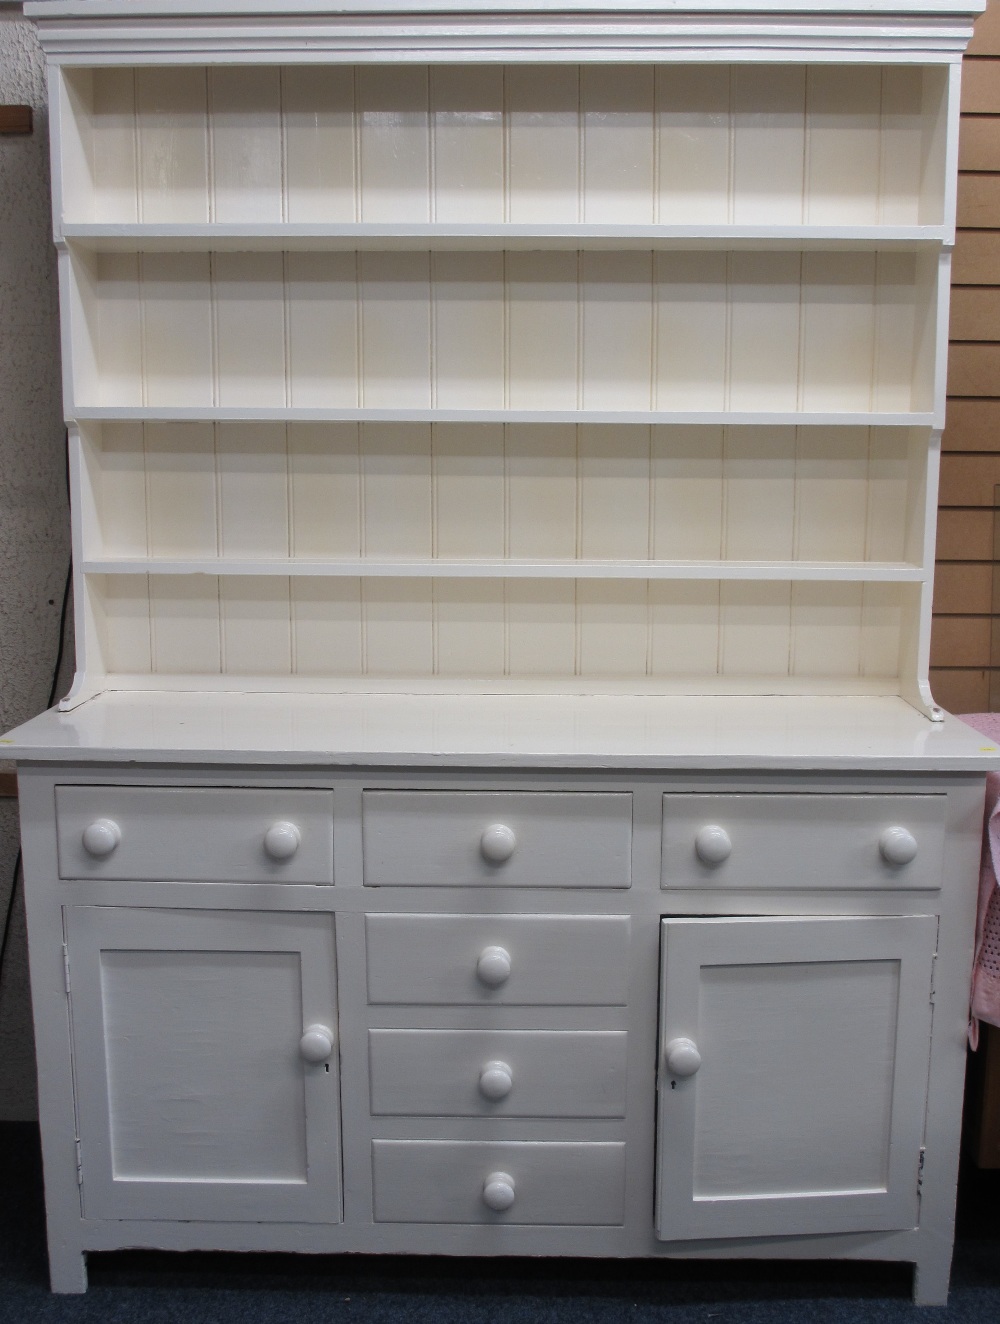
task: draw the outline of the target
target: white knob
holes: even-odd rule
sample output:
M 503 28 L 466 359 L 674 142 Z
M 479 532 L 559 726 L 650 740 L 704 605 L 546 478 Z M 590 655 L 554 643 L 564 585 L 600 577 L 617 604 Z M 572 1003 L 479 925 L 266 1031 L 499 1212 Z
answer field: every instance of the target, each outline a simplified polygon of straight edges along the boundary
M 483 832 L 480 841 L 480 847 L 483 857 L 492 864 L 500 864 L 505 862 L 512 856 L 517 843 L 515 834 L 510 827 L 499 823 L 488 826 Z
M 681 1037 L 671 1040 L 666 1046 L 666 1064 L 669 1072 L 673 1077 L 684 1078 L 692 1076 L 697 1072 L 701 1064 L 701 1055 L 694 1041 L 685 1037 Z
M 102 858 L 111 854 L 121 842 L 121 830 L 119 826 L 114 820 L 107 818 L 101 818 L 89 824 L 84 830 L 82 836 L 82 842 L 85 849 L 91 856 Z
M 511 960 L 510 955 L 506 949 L 500 946 L 488 946 L 481 952 L 477 962 L 476 973 L 481 982 L 490 987 L 499 987 L 507 980 L 511 972 Z
M 891 826 L 883 832 L 879 840 L 879 849 L 882 856 L 887 863 L 898 866 L 906 865 L 915 858 L 918 848 L 916 839 L 906 828 L 899 826 Z
M 333 1031 L 327 1026 L 318 1023 L 309 1025 L 301 1037 L 299 1046 L 300 1054 L 305 1061 L 312 1063 L 322 1063 L 329 1059 L 333 1051 L 334 1043 Z
M 512 1088 L 513 1082 L 511 1067 L 503 1061 L 496 1060 L 487 1062 L 481 1070 L 479 1078 L 479 1090 L 484 1097 L 491 1100 L 499 1100 L 507 1096 Z
M 274 860 L 281 861 L 289 859 L 295 855 L 301 843 L 301 835 L 299 829 L 294 823 L 286 821 L 278 821 L 271 825 L 267 830 L 264 836 L 264 849 L 267 855 Z
M 496 1212 L 502 1212 L 510 1208 L 514 1202 L 515 1196 L 515 1190 L 513 1178 L 507 1172 L 491 1172 L 484 1181 L 482 1197 L 485 1204 L 492 1210 Z
M 699 830 L 695 839 L 695 851 L 701 861 L 706 864 L 715 865 L 722 863 L 730 856 L 732 849 L 731 838 L 724 828 L 718 825 L 706 825 Z

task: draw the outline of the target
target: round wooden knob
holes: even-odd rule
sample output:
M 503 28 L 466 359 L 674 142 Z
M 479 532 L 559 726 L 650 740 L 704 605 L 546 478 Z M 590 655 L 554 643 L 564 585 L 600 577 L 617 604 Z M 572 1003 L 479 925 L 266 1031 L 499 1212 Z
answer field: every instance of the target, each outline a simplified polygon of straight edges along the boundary
M 299 829 L 294 823 L 286 821 L 278 821 L 271 825 L 267 830 L 264 836 L 264 850 L 269 857 L 276 861 L 283 861 L 289 859 L 295 855 L 301 843 L 301 835 Z
M 109 818 L 101 818 L 89 824 L 84 830 L 82 836 L 82 842 L 85 850 L 92 856 L 102 858 L 111 854 L 117 847 L 121 840 L 121 829 L 115 821 Z
M 498 864 L 506 862 L 513 854 L 517 843 L 515 834 L 509 826 L 499 823 L 488 826 L 483 832 L 480 841 L 480 849 L 483 856 L 489 863 Z
M 900 866 L 910 863 L 917 855 L 918 845 L 912 833 L 902 826 L 891 826 L 882 833 L 879 840 L 879 850 L 884 860 L 891 865 Z
M 485 1204 L 492 1210 L 496 1212 L 502 1212 L 508 1209 L 513 1205 L 515 1198 L 515 1188 L 513 1178 L 506 1172 L 491 1172 L 484 1181 L 482 1197 Z
M 695 1075 L 701 1064 L 701 1055 L 694 1041 L 685 1037 L 680 1037 L 672 1040 L 667 1044 L 665 1057 L 667 1069 L 672 1077 L 685 1078 Z
M 499 987 L 507 980 L 511 972 L 511 958 L 507 950 L 501 946 L 488 946 L 481 952 L 476 965 L 476 973 L 481 982 L 490 987 Z
M 496 1101 L 508 1096 L 513 1084 L 511 1067 L 503 1061 L 496 1060 L 487 1062 L 481 1070 L 479 1078 L 479 1090 L 485 1098 Z
M 319 1023 L 309 1025 L 301 1037 L 299 1046 L 300 1054 L 305 1061 L 318 1064 L 327 1061 L 333 1052 L 334 1042 L 333 1031 L 328 1027 Z
M 732 844 L 730 836 L 724 828 L 718 825 L 706 825 L 698 831 L 695 841 L 695 850 L 698 857 L 704 864 L 715 865 L 722 863 L 730 856 L 732 849 Z

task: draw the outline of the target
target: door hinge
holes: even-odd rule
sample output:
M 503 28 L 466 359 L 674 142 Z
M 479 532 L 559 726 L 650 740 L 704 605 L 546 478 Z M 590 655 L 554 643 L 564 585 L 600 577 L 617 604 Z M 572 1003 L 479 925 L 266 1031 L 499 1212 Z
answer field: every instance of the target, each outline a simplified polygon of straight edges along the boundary
M 925 1146 L 921 1146 L 919 1152 L 917 1180 L 917 1184 L 918 1192 L 921 1188 L 923 1183 L 925 1160 Z
M 78 1186 L 82 1186 L 83 1181 L 82 1166 L 82 1152 L 80 1139 L 76 1136 L 75 1141 L 77 1178 Z
M 934 1004 L 936 996 L 936 981 L 937 959 L 936 952 L 932 958 L 930 989 L 930 1003 Z
M 69 995 L 71 990 L 70 979 L 70 970 L 68 948 L 65 941 L 62 946 L 64 973 L 64 983 L 66 995 Z

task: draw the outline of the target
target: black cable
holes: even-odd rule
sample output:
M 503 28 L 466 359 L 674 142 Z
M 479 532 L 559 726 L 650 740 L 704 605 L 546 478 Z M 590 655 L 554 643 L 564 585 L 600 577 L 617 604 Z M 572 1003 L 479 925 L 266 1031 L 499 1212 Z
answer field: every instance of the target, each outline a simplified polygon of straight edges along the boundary
M 51 682 L 45 707 L 50 708 L 54 705 L 64 656 L 66 628 L 72 581 L 72 558 L 68 566 L 63 591 L 58 632 L 57 650 Z M 0 939 L 0 990 L 2 986 L 4 966 L 11 928 L 19 876 L 23 873 L 23 848 L 19 846 L 14 867 L 10 891 L 5 911 L 2 935 Z M 65 481 L 67 498 L 70 496 L 69 437 L 67 428 L 64 434 Z
M 66 628 L 72 581 L 72 563 L 71 561 L 65 580 L 60 615 L 57 652 L 46 707 L 50 709 L 54 705 L 64 655 Z M 0 989 L 2 989 L 3 973 L 12 924 L 18 881 L 23 874 L 23 850 L 19 847 L 15 862 L 10 891 L 5 911 L 2 935 L 0 939 Z

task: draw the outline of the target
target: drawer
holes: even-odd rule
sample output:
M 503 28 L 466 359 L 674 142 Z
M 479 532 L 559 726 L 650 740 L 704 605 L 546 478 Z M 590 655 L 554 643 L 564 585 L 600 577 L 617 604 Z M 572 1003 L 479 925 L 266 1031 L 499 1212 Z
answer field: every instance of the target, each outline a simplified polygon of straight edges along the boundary
M 630 885 L 632 806 L 629 793 L 547 792 L 368 791 L 363 794 L 364 880 L 367 885 L 466 886 L 479 884 L 522 887 L 626 888 Z
M 376 1115 L 474 1116 L 618 1118 L 625 1116 L 626 1036 L 624 1031 L 476 1031 L 375 1029 L 369 1032 L 371 1111 Z
M 492 1005 L 626 1005 L 630 919 L 625 916 L 469 916 L 379 914 L 366 916 L 368 996 L 370 1003 Z
M 946 800 L 945 795 L 787 794 L 750 793 L 721 795 L 703 794 L 665 795 L 663 802 L 661 886 L 678 889 L 712 886 L 761 890 L 787 889 L 938 889 L 942 882 Z
M 61 786 L 56 788 L 56 815 L 60 879 L 80 879 L 269 882 L 328 884 L 333 882 L 333 793 L 325 790 L 282 789 Z
M 374 1221 L 410 1223 L 620 1225 L 624 1218 L 625 1147 L 623 1143 L 489 1142 L 374 1140 L 373 1145 Z

